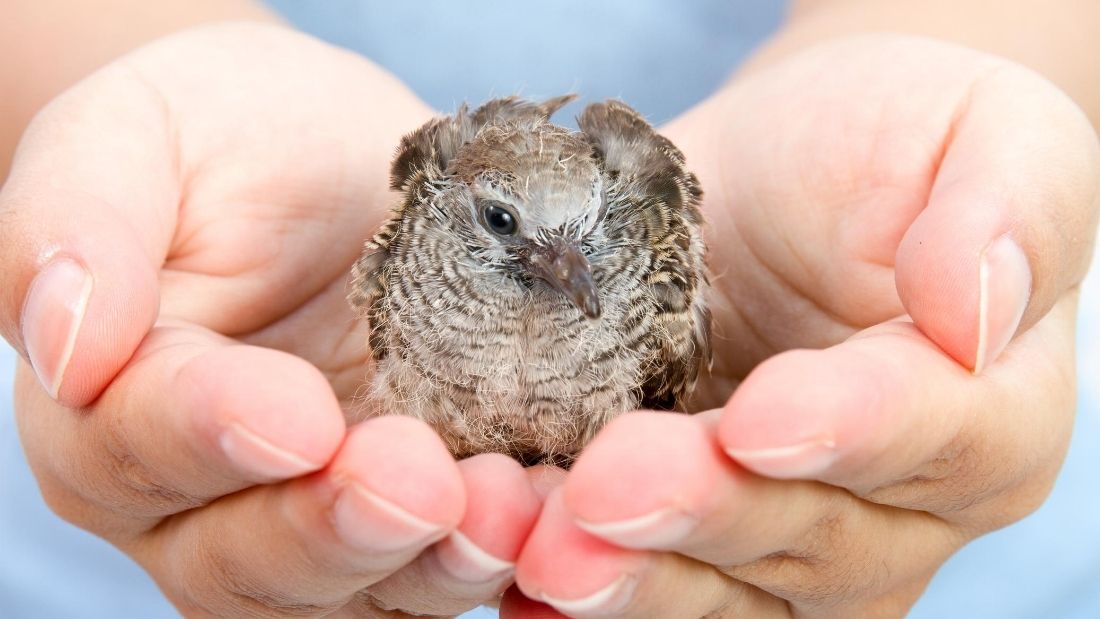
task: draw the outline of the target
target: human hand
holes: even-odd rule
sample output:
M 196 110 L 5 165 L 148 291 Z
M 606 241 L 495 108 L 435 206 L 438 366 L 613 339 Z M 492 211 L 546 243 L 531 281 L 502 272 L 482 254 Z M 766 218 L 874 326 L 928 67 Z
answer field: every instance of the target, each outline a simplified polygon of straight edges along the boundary
M 391 78 L 362 59 L 281 28 L 236 23 L 199 29 L 159 41 L 105 68 L 47 106 L 27 131 L 0 201 L 0 331 L 34 365 L 21 364 L 16 389 L 16 411 L 24 447 L 48 503 L 62 517 L 111 541 L 142 565 L 183 613 L 192 616 L 376 616 L 382 607 L 423 614 L 454 615 L 493 597 L 511 580 L 511 567 L 540 503 L 519 464 L 491 454 L 456 464 L 433 431 L 411 419 L 381 417 L 346 430 L 366 365 L 365 335 L 344 299 L 350 264 L 388 209 L 388 160 L 401 133 L 421 124 L 428 111 Z
M 1100 181 L 1096 136 L 1081 112 L 1055 88 L 1017 65 L 969 50 L 927 40 L 880 36 L 838 40 L 745 75 L 666 129 L 701 178 L 708 221 L 716 324 L 714 381 L 702 387 L 706 405 L 720 405 L 734 385 L 744 379 L 728 403 L 694 417 L 652 413 L 627 414 L 611 423 L 581 455 L 561 490 L 551 494 L 520 558 L 516 577 L 522 593 L 573 617 L 901 616 L 916 600 L 939 565 L 968 540 L 1026 516 L 1044 500 L 1059 469 L 1073 425 L 1075 289 L 1083 277 L 1094 242 Z M 504 608 L 523 607 L 511 596 Z

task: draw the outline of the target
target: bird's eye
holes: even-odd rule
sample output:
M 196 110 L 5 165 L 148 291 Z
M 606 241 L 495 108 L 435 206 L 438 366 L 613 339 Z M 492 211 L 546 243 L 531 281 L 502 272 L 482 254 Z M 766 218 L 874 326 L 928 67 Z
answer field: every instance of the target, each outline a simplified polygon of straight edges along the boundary
M 509 236 L 515 234 L 517 227 L 517 216 L 510 210 L 498 203 L 489 203 L 483 210 L 484 221 L 487 228 L 494 233 L 503 236 Z

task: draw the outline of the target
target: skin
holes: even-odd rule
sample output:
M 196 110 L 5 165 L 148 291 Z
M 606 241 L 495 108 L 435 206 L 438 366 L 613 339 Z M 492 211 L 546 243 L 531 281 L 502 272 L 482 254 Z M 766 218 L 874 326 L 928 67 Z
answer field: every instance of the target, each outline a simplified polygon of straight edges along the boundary
M 343 299 L 347 269 L 386 208 L 386 162 L 400 132 L 421 124 L 428 113 L 406 90 L 368 62 L 275 27 L 220 25 L 165 39 L 98 73 L 50 104 L 27 131 L 0 200 L 0 330 L 23 355 L 37 320 L 23 314 L 34 277 L 65 255 L 95 279 L 63 374 L 44 388 L 26 360 L 17 371 L 16 410 L 25 449 L 49 505 L 63 517 L 106 538 L 143 564 L 181 611 L 192 616 L 235 614 L 385 616 L 376 606 L 447 615 L 490 599 L 511 579 L 506 565 L 518 559 L 517 581 L 501 603 L 504 617 L 555 617 L 544 597 L 572 616 L 900 616 L 944 559 L 969 539 L 1025 516 L 1043 500 L 1061 462 L 1072 424 L 1076 290 L 1094 243 L 1100 154 L 1086 116 L 1054 86 L 1016 65 L 960 47 L 896 36 L 856 37 L 889 24 L 986 47 L 1046 72 L 1097 119 L 1088 63 L 1100 55 L 1062 52 L 1097 9 L 1079 2 L 1072 23 L 1031 26 L 1053 42 L 1039 55 L 1000 48 L 995 20 L 911 20 L 909 2 L 888 3 L 894 12 L 840 1 L 796 6 L 793 21 L 722 91 L 665 129 L 706 186 L 719 341 L 715 377 L 701 395 L 699 417 L 633 414 L 607 427 L 567 476 L 488 455 L 455 464 L 428 429 L 410 419 L 380 418 L 348 430 L 342 422 L 362 378 L 364 334 Z M 498 561 L 439 570 L 463 536 Z M 690 516 L 672 528 L 607 526 L 654 513 Z M 635 585 L 603 609 L 577 602 L 619 580 Z M 775 451 L 799 439 L 830 438 L 823 451 Z M 1027 259 L 1025 271 L 997 244 L 1006 234 Z M 1010 16 L 1047 13 L 1039 3 L 1011 2 Z M 1017 323 L 1013 284 L 1025 275 L 1025 309 Z M 52 82 L 59 89 L 80 73 L 74 69 Z M 989 341 L 1016 335 L 1001 353 Z M 934 31 L 944 21 L 958 25 L 955 34 Z
M 149 571 L 173 603 L 189 616 L 360 614 L 378 605 L 437 615 L 460 613 L 494 597 L 510 580 L 510 569 L 540 504 L 522 467 L 503 456 L 488 455 L 456 463 L 428 426 L 408 418 L 381 418 L 346 429 L 367 364 L 365 333 L 345 299 L 348 268 L 388 207 L 387 160 L 404 127 L 418 126 L 429 113 L 396 81 L 362 59 L 278 26 L 237 24 L 206 27 L 160 41 L 99 72 L 49 105 L 28 129 L 0 201 L 3 220 L 7 336 L 18 346 L 34 331 L 54 325 L 19 316 L 34 275 L 64 257 L 95 274 L 94 287 L 56 398 L 70 409 L 51 400 L 26 362 L 17 371 L 16 404 L 21 436 L 47 502 L 60 516 L 110 540 Z M 463 562 L 456 532 L 493 559 Z M 118 100 L 128 101 L 127 114 L 114 113 Z M 94 143 L 98 156 L 89 161 L 85 146 Z M 53 170 L 55 183 L 39 182 Z M 294 137 L 273 144 L 271 135 Z M 340 90 L 340 98 L 315 95 Z
M 551 495 L 517 565 L 519 591 L 575 617 L 893 617 L 905 614 L 945 558 L 974 537 L 1016 521 L 1039 506 L 1053 484 L 1072 430 L 1074 402 L 1074 332 L 1077 290 L 1092 251 L 1100 186 L 1100 153 L 1084 114 L 1050 84 L 1008 61 L 932 41 L 881 35 L 838 39 L 747 72 L 732 85 L 667 128 L 710 190 L 703 207 L 713 228 L 711 265 L 717 264 L 717 331 L 733 345 L 718 345 L 712 409 L 693 418 L 642 412 L 613 421 L 580 456 L 561 490 Z M 1023 249 L 1031 274 L 1022 320 L 999 284 L 987 286 L 984 315 L 1003 334 L 1018 333 L 1001 355 L 981 354 L 979 271 L 987 257 L 991 283 L 1015 270 L 991 244 L 1007 235 Z M 740 387 L 724 405 L 725 390 L 740 381 Z
M 35 113 L 52 98 L 96 69 L 138 46 L 164 35 L 201 24 L 227 20 L 245 20 L 278 23 L 280 19 L 258 3 L 246 0 L 166 0 L 157 3 L 156 10 L 149 10 L 149 4 L 138 0 L 100 0 L 94 3 L 81 3 L 68 0 L 9 0 L 4 3 L 0 25 L 0 57 L 14 61 L 0 63 L 0 86 L 5 94 L 0 101 L 0 179 L 5 178 L 21 134 Z M 22 61 L 33 57 L 33 62 Z

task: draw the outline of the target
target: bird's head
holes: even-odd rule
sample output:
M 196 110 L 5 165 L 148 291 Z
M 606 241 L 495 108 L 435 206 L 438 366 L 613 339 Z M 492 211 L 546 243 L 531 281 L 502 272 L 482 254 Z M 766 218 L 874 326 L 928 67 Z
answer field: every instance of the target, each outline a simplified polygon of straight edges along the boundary
M 599 318 L 601 311 L 599 295 L 589 259 L 584 250 L 605 211 L 603 178 L 593 145 L 583 134 L 549 123 L 550 114 L 574 98 L 567 95 L 538 104 L 515 98 L 495 99 L 471 113 L 464 106 L 453 116 L 437 118 L 404 139 L 393 166 L 393 185 L 431 213 L 446 233 L 456 235 L 483 267 L 531 282 L 544 282 L 565 297 L 588 318 Z
M 543 281 L 569 299 L 584 314 L 593 318 L 600 316 L 600 300 L 586 247 L 606 249 L 601 224 L 613 195 L 624 195 L 624 180 L 635 202 L 660 203 L 667 212 L 683 211 L 685 217 L 696 218 L 699 193 L 694 177 L 683 169 L 683 155 L 634 111 L 621 102 L 612 101 L 590 104 L 578 118 L 579 132 L 570 131 L 548 121 L 555 111 L 576 97 L 569 95 L 537 103 L 511 96 L 492 100 L 471 112 L 463 105 L 455 115 L 436 118 L 404 138 L 392 165 L 392 187 L 405 193 L 408 203 L 424 206 L 418 212 L 429 212 L 443 234 L 456 235 L 484 267 L 536 282 Z M 615 178 L 616 191 L 609 191 L 610 179 Z
M 485 127 L 467 144 L 460 148 L 449 169 L 451 188 L 447 191 L 455 218 L 463 218 L 466 225 L 454 227 L 464 233 L 466 243 L 486 265 L 502 269 L 532 281 L 542 281 L 566 297 L 589 318 L 598 318 L 601 310 L 598 292 L 590 263 L 583 248 L 604 213 L 603 181 L 591 145 L 578 134 L 548 123 L 536 120 L 532 122 L 495 124 Z

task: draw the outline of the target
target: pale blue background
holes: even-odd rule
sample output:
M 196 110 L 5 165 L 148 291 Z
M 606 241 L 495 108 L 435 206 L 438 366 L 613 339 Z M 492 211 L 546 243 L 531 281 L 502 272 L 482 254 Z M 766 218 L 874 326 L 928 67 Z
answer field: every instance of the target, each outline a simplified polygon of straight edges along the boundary
M 782 2 L 704 0 L 695 2 L 558 0 L 538 2 L 471 1 L 382 2 L 369 0 L 275 0 L 270 2 L 303 28 L 336 43 L 362 52 L 395 72 L 431 104 L 445 111 L 464 99 L 476 102 L 491 96 L 520 92 L 537 97 L 575 91 L 590 99 L 621 96 L 657 122 L 666 121 L 710 93 L 745 53 L 780 21 Z M 1050 500 L 1032 518 L 969 545 L 941 570 L 911 616 L 919 618 L 957 617 L 1086 619 L 1100 617 L 1100 500 L 1095 478 L 1100 468 L 1100 279 L 1095 269 L 1084 295 L 1081 333 L 1080 408 L 1076 432 L 1067 463 Z M 108 545 L 59 521 L 43 505 L 22 456 L 12 421 L 10 397 L 14 353 L 0 344 L 0 619 L 33 619 L 142 617 L 151 619 L 176 616 L 142 572 Z M 482 610 L 470 616 L 488 617 L 496 614 Z

